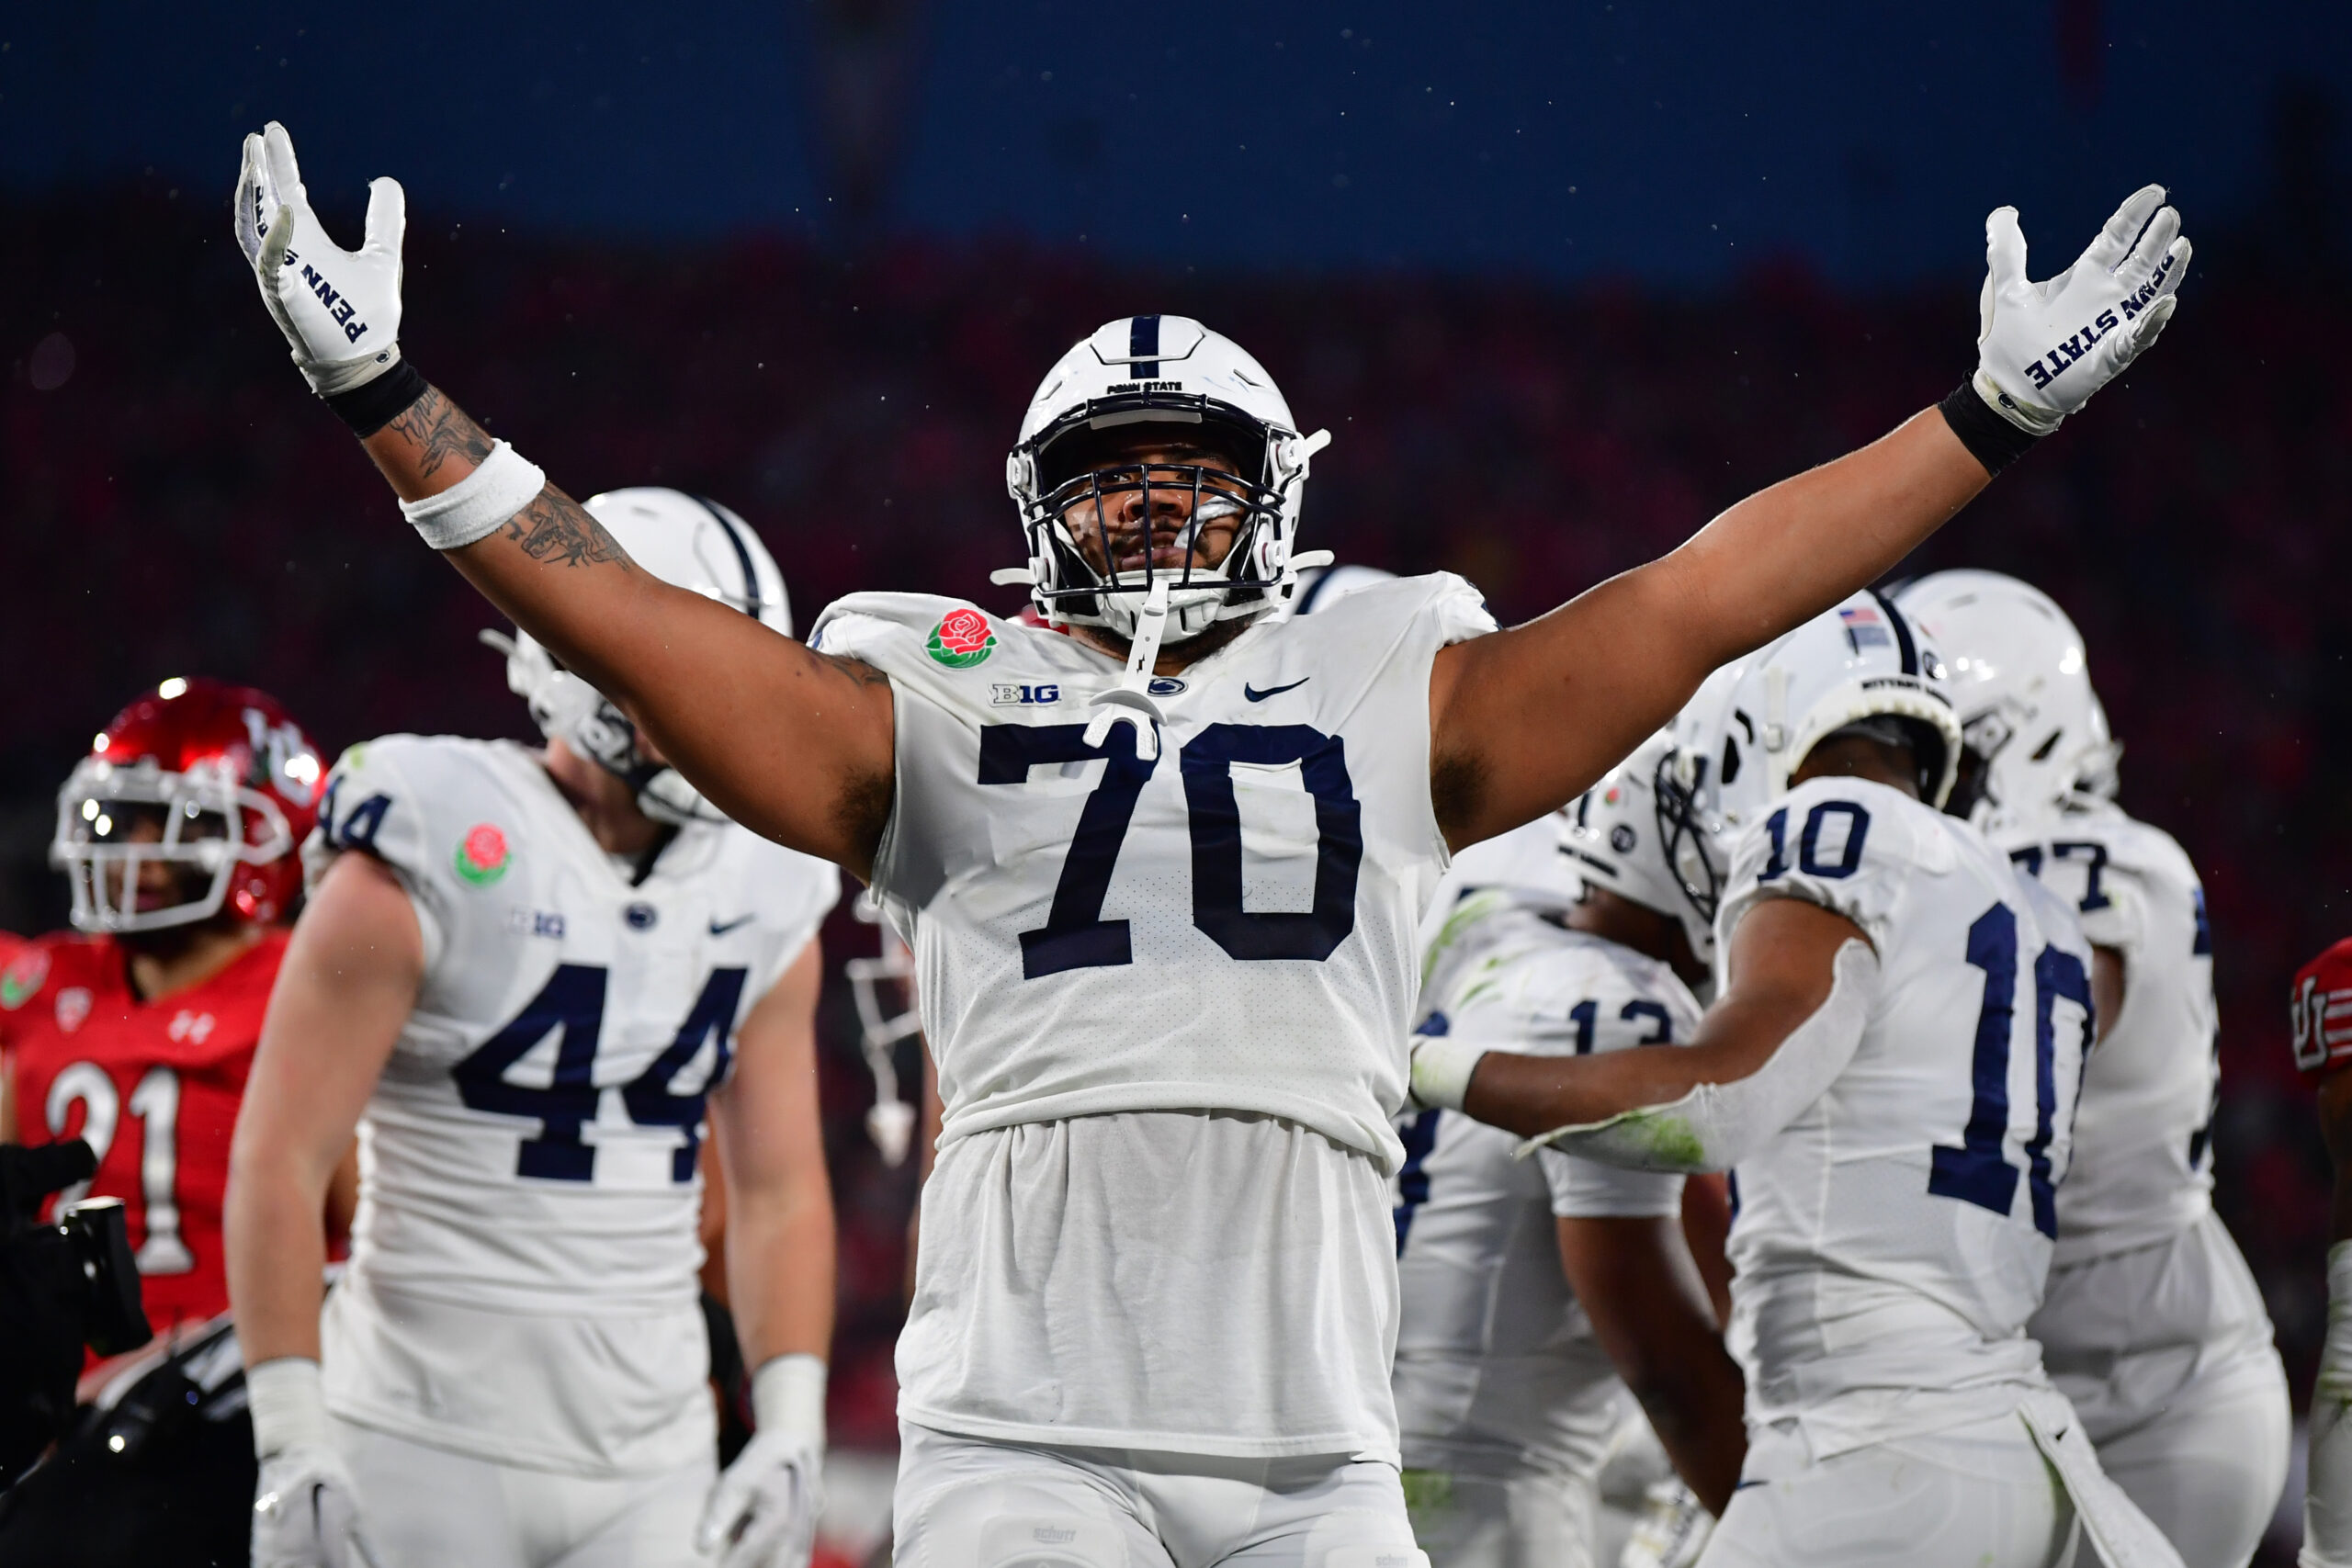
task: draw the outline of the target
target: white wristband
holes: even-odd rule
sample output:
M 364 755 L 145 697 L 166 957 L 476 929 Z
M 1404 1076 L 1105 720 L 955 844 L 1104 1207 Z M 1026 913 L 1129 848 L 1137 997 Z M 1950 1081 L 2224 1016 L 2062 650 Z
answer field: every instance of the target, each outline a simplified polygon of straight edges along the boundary
M 829 1365 L 823 1359 L 809 1353 L 794 1353 L 774 1357 L 756 1369 L 750 1381 L 755 1427 L 762 1432 L 773 1432 L 799 1438 L 818 1448 L 823 1447 L 826 1436 L 825 1405 Z
M 1446 1036 L 1416 1036 L 1410 1061 L 1410 1093 L 1422 1107 L 1460 1111 L 1474 1070 L 1487 1048 Z
M 546 485 L 545 473 L 503 440 L 496 442 L 489 457 L 469 475 L 449 490 L 420 501 L 401 502 L 402 513 L 433 548 L 445 551 L 466 546 L 490 535 L 530 503 Z
M 305 1357 L 282 1357 L 266 1360 L 245 1370 L 245 1383 L 256 1456 L 262 1459 L 297 1446 L 324 1446 L 329 1440 L 322 1395 L 320 1362 Z

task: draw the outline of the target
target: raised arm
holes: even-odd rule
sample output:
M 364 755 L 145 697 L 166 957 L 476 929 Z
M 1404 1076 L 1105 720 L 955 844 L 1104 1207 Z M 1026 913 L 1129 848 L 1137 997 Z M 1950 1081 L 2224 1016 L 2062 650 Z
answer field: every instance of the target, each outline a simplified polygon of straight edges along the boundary
M 593 517 L 511 448 L 495 441 L 401 357 L 398 338 L 404 199 L 395 181 L 374 181 L 363 248 L 346 253 L 329 240 L 309 207 L 288 134 L 276 123 L 247 140 L 235 210 L 238 233 L 266 304 L 312 388 L 354 428 L 422 533 L 491 601 L 628 715 L 675 767 L 720 809 L 765 836 L 866 876 L 891 800 L 894 753 L 890 689 L 885 677 L 862 663 L 819 655 L 729 608 L 637 569 Z
M 1953 395 L 1867 446 L 1740 501 L 1669 555 L 1602 583 L 1536 621 L 1442 650 L 1431 677 L 1432 786 L 1442 826 L 1455 847 L 1483 840 L 1563 806 L 1668 719 L 1713 669 L 1768 642 L 1882 576 L 1971 500 L 1997 471 L 2119 374 L 2163 331 L 2191 252 L 2159 186 L 2133 194 L 2068 271 L 2040 286 L 2026 281 L 2026 246 L 2013 209 L 1997 209 L 1987 221 L 1988 275 L 1981 307 L 1978 369 Z

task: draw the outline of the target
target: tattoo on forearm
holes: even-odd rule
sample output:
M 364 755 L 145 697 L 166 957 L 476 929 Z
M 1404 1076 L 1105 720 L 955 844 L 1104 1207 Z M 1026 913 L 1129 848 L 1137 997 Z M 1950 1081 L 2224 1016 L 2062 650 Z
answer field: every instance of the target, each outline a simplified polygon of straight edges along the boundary
M 631 564 L 623 548 L 594 516 L 550 483 L 506 525 L 505 536 L 518 543 L 525 553 L 539 562 L 559 561 L 567 566 L 616 563 L 626 568 Z
M 417 473 L 430 479 L 452 455 L 461 456 L 477 468 L 488 458 L 495 443 L 474 421 L 436 389 L 429 387 L 424 395 L 391 421 L 390 427 L 417 448 Z

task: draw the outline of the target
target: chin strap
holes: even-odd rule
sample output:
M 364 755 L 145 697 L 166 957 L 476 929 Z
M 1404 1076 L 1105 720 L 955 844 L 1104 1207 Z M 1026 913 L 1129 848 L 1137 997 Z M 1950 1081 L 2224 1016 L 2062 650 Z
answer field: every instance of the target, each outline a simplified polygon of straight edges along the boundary
M 1102 746 L 1114 723 L 1126 722 L 1136 729 L 1136 755 L 1139 761 L 1154 761 L 1159 753 L 1158 728 L 1166 716 L 1148 691 L 1167 623 L 1170 575 L 1157 575 L 1149 586 L 1135 626 L 1125 672 L 1119 684 L 1096 694 L 1089 705 L 1098 709 L 1083 734 L 1083 742 L 1090 748 Z

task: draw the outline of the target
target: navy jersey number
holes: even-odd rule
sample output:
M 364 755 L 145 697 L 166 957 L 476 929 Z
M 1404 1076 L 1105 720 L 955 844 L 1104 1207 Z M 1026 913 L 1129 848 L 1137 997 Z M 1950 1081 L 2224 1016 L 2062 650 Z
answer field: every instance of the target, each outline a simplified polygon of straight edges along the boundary
M 593 1180 L 596 1148 L 582 1138 L 582 1127 L 594 1120 L 602 1090 L 593 1081 L 605 1008 L 607 971 L 602 966 L 562 964 L 511 1022 L 451 1068 L 462 1102 L 471 1110 L 539 1119 L 542 1130 L 518 1145 L 516 1174 L 523 1178 L 576 1181 Z M 679 1127 L 684 1135 L 673 1158 L 673 1179 L 687 1182 L 694 1174 L 708 1089 L 724 1080 L 731 1054 L 731 1032 L 748 972 L 740 967 L 715 968 L 672 1043 L 634 1080 L 622 1088 L 622 1100 L 632 1121 L 640 1125 Z M 517 1061 L 558 1030 L 561 1032 L 550 1082 L 545 1087 L 517 1084 L 506 1076 Z M 672 1083 L 707 1043 L 715 1039 L 717 1055 L 702 1089 L 687 1095 L 673 1093 Z
M 2008 1074 L 2018 965 L 2016 914 L 2005 905 L 1995 904 L 1969 929 L 1966 962 L 1984 976 L 1972 1061 L 1973 1102 L 1960 1147 L 1939 1145 L 1932 1149 L 1928 1192 L 1972 1203 L 2006 1217 L 2011 1211 L 2019 1171 L 2004 1157 L 2009 1121 Z M 2061 998 L 2077 1002 L 2083 1011 L 2081 1049 L 2086 1056 L 2092 1040 L 2091 1002 L 2087 974 L 2077 956 L 2046 946 L 2034 960 L 2036 1121 L 2023 1149 L 2033 1224 L 2041 1235 L 2055 1239 L 2054 1188 L 2050 1156 L 2056 1111 L 2054 1006 Z
M 1180 750 L 1191 840 L 1194 925 L 1236 960 L 1325 959 L 1352 932 L 1363 851 L 1361 810 L 1345 761 L 1344 742 L 1308 726 L 1209 725 Z M 1102 905 L 1136 805 L 1159 760 L 1140 761 L 1132 727 L 1115 725 L 1099 747 L 1084 743 L 1084 725 L 989 726 L 981 731 L 978 782 L 984 785 L 1023 784 L 1033 766 L 1103 760 L 1103 773 L 1083 806 L 1044 927 L 1021 932 L 1024 978 L 1133 963 L 1128 921 L 1102 919 Z M 1313 904 L 1308 912 L 1254 912 L 1243 908 L 1241 823 L 1231 775 L 1234 764 L 1278 765 L 1295 762 L 1314 804 L 1319 837 Z
M 1834 799 L 1815 804 L 1808 814 L 1800 837 L 1798 865 L 1807 874 L 1835 879 L 1851 876 L 1860 867 L 1871 821 L 1868 811 L 1857 802 Z M 1770 847 L 1768 861 L 1758 880 L 1770 883 L 1789 871 L 1785 844 L 1788 809 L 1781 807 L 1768 818 L 1767 829 Z M 1846 818 L 1846 829 L 1837 861 L 1823 861 L 1820 847 L 1825 827 L 1833 817 Z

